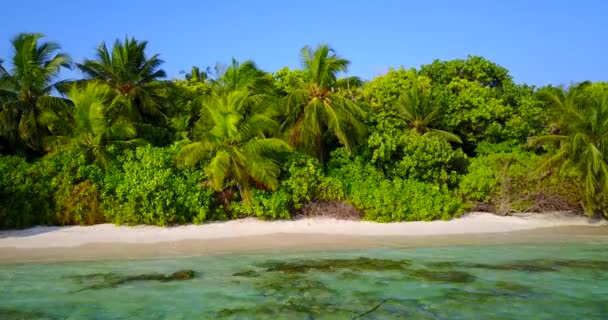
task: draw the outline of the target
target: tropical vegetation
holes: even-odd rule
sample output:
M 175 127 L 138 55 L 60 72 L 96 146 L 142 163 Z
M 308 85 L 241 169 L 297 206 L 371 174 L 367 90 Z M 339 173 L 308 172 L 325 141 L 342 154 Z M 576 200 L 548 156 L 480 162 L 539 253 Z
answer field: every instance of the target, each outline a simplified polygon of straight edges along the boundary
M 101 222 L 168 225 L 254 216 L 263 219 L 289 219 L 298 215 L 325 214 L 354 217 L 377 222 L 448 219 L 472 210 L 509 214 L 514 212 L 567 210 L 608 218 L 608 84 L 585 82 L 562 86 L 538 87 L 514 82 L 507 69 L 476 55 L 448 61 L 435 60 L 418 68 L 393 69 L 366 81 L 348 74 L 349 61 L 326 43 L 300 49 L 301 69 L 284 68 L 269 73 L 251 61 L 230 60 L 229 64 L 203 68 L 194 65 L 181 79 L 168 79 L 160 55 L 148 51 L 147 42 L 128 37 L 109 46 L 102 42 L 90 58 L 75 62 L 57 44 L 45 41 L 42 34 L 22 33 L 11 39 L 12 56 L 0 58 L 0 228 L 19 228 L 35 225 L 95 224 Z M 63 68 L 81 71 L 82 79 L 61 79 Z

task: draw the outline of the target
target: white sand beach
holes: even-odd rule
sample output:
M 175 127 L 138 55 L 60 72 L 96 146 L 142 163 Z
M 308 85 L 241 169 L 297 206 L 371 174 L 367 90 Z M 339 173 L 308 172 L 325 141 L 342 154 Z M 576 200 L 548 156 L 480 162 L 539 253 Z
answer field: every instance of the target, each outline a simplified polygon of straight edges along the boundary
M 591 220 L 585 217 L 561 213 L 543 214 L 522 214 L 514 216 L 499 216 L 487 213 L 470 213 L 462 217 L 448 221 L 382 223 L 315 218 L 287 221 L 262 221 L 252 218 L 199 225 L 190 225 L 170 227 L 142 226 L 119 226 L 108 224 L 90 226 L 38 227 L 22 230 L 12 230 L 0 231 L 0 262 L 8 262 L 38 260 L 75 260 L 105 258 L 119 258 L 139 256 L 169 256 L 189 254 L 200 254 L 263 250 L 366 248 L 372 246 L 401 246 L 515 242 L 560 240 L 564 237 L 594 235 L 608 238 L 608 222 L 604 220 Z

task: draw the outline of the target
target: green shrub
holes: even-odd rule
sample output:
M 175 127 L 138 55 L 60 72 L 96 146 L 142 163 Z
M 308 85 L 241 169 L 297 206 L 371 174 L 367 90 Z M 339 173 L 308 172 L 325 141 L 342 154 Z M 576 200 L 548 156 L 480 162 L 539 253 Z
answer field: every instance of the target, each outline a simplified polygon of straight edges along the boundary
M 54 190 L 54 202 L 55 208 L 54 213 L 55 219 L 55 223 L 62 225 L 70 225 L 74 224 L 85 225 L 89 225 L 106 222 L 100 207 L 100 188 L 99 184 L 103 179 L 103 171 L 97 165 L 87 162 L 86 157 L 75 152 L 64 152 L 39 162 L 50 169 L 49 174 L 52 178 Z
M 284 166 L 283 171 L 285 173 L 280 187 L 289 195 L 289 201 L 294 209 L 300 209 L 303 203 L 315 200 L 338 200 L 344 197 L 340 181 L 327 177 L 323 171 L 322 167 L 316 158 L 304 154 L 296 153 L 291 156 Z
M 0 228 L 4 229 L 11 228 L 23 228 L 40 224 L 49 224 L 53 223 L 52 216 L 53 207 L 51 182 L 46 175 L 31 164 L 27 163 L 24 158 L 13 156 L 2 156 L 0 159 L 0 204 Z
M 106 222 L 105 215 L 101 212 L 100 203 L 100 187 L 91 180 L 87 180 L 70 188 L 66 198 L 61 197 L 56 215 L 58 224 L 65 225 L 92 225 Z
M 260 219 L 266 220 L 279 219 L 290 219 L 290 197 L 284 187 L 274 192 L 270 192 L 254 189 L 252 190 L 253 196 L 253 203 L 237 202 L 230 203 L 230 211 L 237 217 L 250 216 L 254 216 Z
M 88 180 L 92 184 L 101 179 L 103 173 L 97 166 L 88 164 L 84 156 L 69 152 L 64 152 L 29 163 L 23 158 L 15 156 L 0 156 L 0 203 L 0 228 L 23 228 L 35 225 L 47 225 L 81 223 L 79 219 L 71 216 L 74 212 L 66 209 L 66 204 L 70 202 L 82 208 L 94 209 L 96 205 L 94 197 L 89 199 L 83 194 L 92 195 L 92 188 L 75 188 L 76 185 Z M 87 215 L 82 210 L 79 215 Z M 89 204 L 88 199 L 94 202 Z
M 173 164 L 174 157 L 180 147 L 175 145 L 168 148 L 146 147 L 140 147 L 133 151 L 127 151 L 109 168 L 103 183 L 102 208 L 109 221 L 120 224 L 148 224 L 163 225 L 179 223 L 196 222 L 200 223 L 207 220 L 213 202 L 214 194 L 212 190 L 201 186 L 200 182 L 204 180 L 203 172 L 199 170 L 177 170 Z
M 430 132 L 421 135 L 409 130 L 400 130 L 396 128 L 385 130 L 373 132 L 368 138 L 367 153 L 371 163 L 381 168 L 389 178 L 413 179 L 440 185 L 453 186 L 457 185 L 460 175 L 466 169 L 467 157 L 460 149 L 453 149 L 448 141 Z
M 348 159 L 342 150 L 338 150 L 332 154 L 333 159 L 330 163 L 330 177 L 341 180 L 344 187 L 346 199 L 355 208 L 364 212 L 363 219 L 371 221 L 381 222 L 448 219 L 460 213 L 462 209 L 462 202 L 445 188 L 411 179 L 389 179 L 371 165 L 363 163 L 360 159 L 352 160 Z
M 471 159 L 469 171 L 460 181 L 458 192 L 469 205 L 479 207 L 502 214 L 512 212 L 533 211 L 573 210 L 579 208 L 580 194 L 577 184 L 578 179 L 572 172 L 563 170 L 560 174 L 552 175 L 548 177 L 533 175 L 534 170 L 546 155 L 542 156 L 526 151 L 520 146 L 506 144 L 490 145 L 483 144 L 478 148 L 479 156 Z
M 342 185 L 339 180 L 325 176 L 322 167 L 316 158 L 304 154 L 294 153 L 285 163 L 282 169 L 282 173 L 281 185 L 277 191 L 271 192 L 254 189 L 253 192 L 254 199 L 252 203 L 231 203 L 229 210 L 234 217 L 255 216 L 263 220 L 274 219 L 290 219 L 292 212 L 300 210 L 305 203 L 317 200 L 336 200 L 343 199 L 344 195 L 342 189 Z

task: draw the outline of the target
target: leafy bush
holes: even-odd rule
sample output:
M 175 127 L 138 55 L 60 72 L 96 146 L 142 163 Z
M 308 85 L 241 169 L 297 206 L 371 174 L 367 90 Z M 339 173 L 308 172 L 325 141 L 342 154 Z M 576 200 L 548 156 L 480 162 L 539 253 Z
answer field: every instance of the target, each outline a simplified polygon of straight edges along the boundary
M 338 150 L 332 154 L 333 158 L 330 164 L 330 176 L 339 179 L 343 182 L 347 202 L 351 203 L 355 208 L 364 211 L 363 219 L 378 222 L 448 219 L 460 213 L 462 208 L 462 202 L 445 188 L 410 179 L 388 179 L 371 165 L 363 163 L 360 159 L 352 160 L 348 159 L 342 150 Z
M 567 171 L 547 177 L 532 175 L 533 171 L 544 157 L 531 152 L 524 151 L 520 146 L 514 146 L 506 144 L 492 145 L 486 145 L 482 144 L 479 149 L 480 156 L 472 159 L 469 167 L 469 171 L 460 182 L 458 192 L 469 205 L 502 214 L 511 212 L 534 211 L 572 210 L 579 208 L 580 196 L 576 183 L 579 179 L 571 172 Z
M 376 77 L 372 80 L 366 83 L 363 90 L 363 95 L 370 103 L 370 107 L 374 112 L 385 111 L 392 109 L 392 107 L 402 93 L 402 92 L 411 87 L 414 81 L 425 87 L 430 86 L 430 79 L 423 77 L 418 77 L 415 69 L 406 70 L 403 68 L 398 69 L 390 69 L 386 74 Z
M 135 127 L 137 131 L 138 136 L 144 140 L 150 143 L 154 146 L 166 146 L 170 144 L 173 140 L 173 136 L 171 132 L 166 128 L 160 127 L 145 123 L 135 123 Z
M 284 166 L 285 175 L 280 189 L 285 189 L 290 198 L 290 202 L 295 209 L 300 209 L 305 202 L 324 199 L 329 200 L 338 200 L 344 197 L 341 184 L 338 180 L 326 177 L 320 164 L 317 159 L 307 155 L 295 153 Z
M 385 119 L 382 128 L 370 134 L 367 142 L 366 157 L 370 159 L 370 163 L 377 165 L 390 178 L 413 179 L 440 185 L 454 186 L 458 184 L 459 175 L 466 169 L 467 157 L 460 149 L 453 149 L 449 142 L 431 132 L 421 135 L 409 130 L 403 130 L 393 125 L 387 124 Z
M 269 192 L 256 189 L 252 190 L 253 196 L 253 200 L 251 203 L 241 202 L 233 202 L 230 206 L 230 210 L 236 217 L 251 216 L 255 216 L 263 220 L 278 219 L 290 219 L 290 198 L 284 187 L 274 192 Z
M 22 228 L 34 225 L 65 224 L 83 224 L 90 220 L 89 214 L 98 215 L 99 211 L 96 200 L 94 182 L 101 178 L 102 172 L 97 166 L 88 164 L 84 156 L 73 153 L 63 153 L 30 163 L 26 162 L 24 158 L 13 156 L 0 156 L 0 198 L 2 205 L 0 209 L 0 228 Z M 85 181 L 89 181 L 89 186 L 82 185 L 76 189 L 75 186 Z M 79 209 L 73 207 L 77 204 Z
M 112 167 L 108 169 L 104 182 L 102 197 L 102 208 L 108 220 L 114 223 L 123 224 L 147 224 L 164 225 L 177 223 L 202 222 L 206 220 L 211 209 L 214 192 L 207 188 L 201 187 L 200 183 L 204 178 L 201 170 L 177 170 L 173 164 L 173 159 L 180 146 L 174 145 L 168 148 L 146 147 L 140 147 L 133 151 L 126 151 L 124 155 L 120 156 Z
M 66 198 L 60 198 L 60 202 L 61 204 L 57 212 L 57 223 L 64 225 L 72 225 L 76 224 L 81 225 L 90 225 L 107 222 L 106 221 L 105 217 L 101 211 L 100 206 L 100 190 L 99 186 L 90 180 L 87 180 L 72 187 Z
M 2 204 L 0 207 L 0 228 L 22 228 L 39 224 L 49 224 L 53 222 L 52 217 L 53 204 L 52 201 L 52 184 L 48 176 L 36 168 L 31 164 L 27 163 L 24 158 L 13 156 L 2 156 L 0 159 L 0 201 Z
M 279 188 L 276 192 L 270 192 L 259 190 L 253 190 L 254 199 L 252 203 L 234 203 L 230 206 L 230 210 L 235 217 L 250 216 L 255 216 L 261 219 L 289 219 L 292 212 L 301 210 L 304 204 L 317 200 L 339 200 L 345 198 L 342 189 L 342 185 L 339 180 L 325 176 L 323 169 L 317 159 L 304 154 L 296 153 L 291 156 L 284 164 L 282 170 L 283 174 L 281 184 Z
M 96 165 L 89 163 L 84 155 L 79 154 L 75 152 L 64 152 L 41 162 L 47 167 L 53 169 L 48 173 L 52 178 L 54 191 L 55 217 L 56 224 L 67 225 L 77 224 L 84 225 L 89 225 L 106 222 L 100 207 L 100 189 L 99 184 L 103 179 L 103 171 Z

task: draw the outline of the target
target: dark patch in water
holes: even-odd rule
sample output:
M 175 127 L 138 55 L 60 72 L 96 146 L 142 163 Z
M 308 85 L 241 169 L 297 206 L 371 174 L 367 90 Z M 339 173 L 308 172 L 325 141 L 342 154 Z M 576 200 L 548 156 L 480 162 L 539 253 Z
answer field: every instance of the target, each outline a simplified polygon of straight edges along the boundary
M 528 298 L 536 294 L 531 287 L 520 284 L 513 282 L 500 281 L 495 283 L 495 288 L 490 289 L 493 295 L 512 297 Z
M 604 260 L 558 260 L 554 262 L 560 267 L 568 268 L 583 269 L 594 269 L 603 271 L 608 270 L 608 261 Z
M 0 309 L 0 319 L 5 320 L 51 320 L 55 318 L 47 314 L 41 312 L 25 311 L 21 310 L 5 309 Z
M 378 278 L 375 286 L 388 286 L 392 282 L 427 281 L 453 283 L 468 283 L 475 280 L 475 276 L 463 271 L 417 269 L 410 268 L 410 261 L 379 259 L 360 257 L 351 259 L 332 259 L 289 261 L 270 261 L 256 265 L 259 269 L 251 269 L 233 273 L 234 277 L 248 277 L 263 302 L 251 307 L 236 307 L 223 309 L 216 314 L 216 318 L 229 319 L 247 318 L 258 315 L 270 318 L 282 317 L 287 318 L 314 319 L 330 315 L 336 319 L 351 319 L 359 315 L 364 315 L 361 319 L 385 319 L 403 318 L 403 316 L 419 315 L 430 316 L 432 312 L 425 310 L 426 306 L 409 297 L 402 300 L 394 297 L 379 297 L 366 290 L 359 292 L 349 292 L 337 291 L 329 287 L 322 281 L 316 278 L 315 273 L 320 275 L 330 273 L 342 281 L 350 281 L 369 276 L 360 271 L 388 272 L 388 278 Z M 353 296 L 347 301 L 340 301 L 342 296 Z
M 466 283 L 473 282 L 476 278 L 471 274 L 460 271 L 437 271 L 431 270 L 417 269 L 408 271 L 408 274 L 413 277 L 417 278 L 417 280 L 436 281 L 441 282 L 462 283 Z
M 139 281 L 157 281 L 164 282 L 190 280 L 196 275 L 193 270 L 181 270 L 168 275 L 156 273 L 136 275 L 121 275 L 113 273 L 99 273 L 84 275 L 78 275 L 66 276 L 66 278 L 72 279 L 79 284 L 85 284 L 86 286 L 78 291 L 111 288 L 130 282 Z
M 326 286 L 322 281 L 305 277 L 300 274 L 272 274 L 262 278 L 256 278 L 254 285 L 260 296 L 264 297 L 263 303 L 256 304 L 253 308 L 249 307 L 240 307 L 221 309 L 214 318 L 229 319 L 240 319 L 261 316 L 271 319 L 280 316 L 284 318 L 313 319 L 323 315 L 335 315 L 339 318 L 343 318 L 348 319 L 356 314 L 351 311 L 343 309 L 333 303 L 336 297 L 339 293 Z
M 266 271 L 271 272 L 296 273 L 303 273 L 311 271 L 326 272 L 332 272 L 340 270 L 369 271 L 400 270 L 406 269 L 411 264 L 407 261 L 401 261 L 360 257 L 355 259 L 334 259 L 312 260 L 306 260 L 294 262 L 272 261 L 261 264 L 259 266 L 266 269 Z
M 237 272 L 233 274 L 233 276 L 238 277 L 259 277 L 260 275 L 260 273 L 256 271 L 252 270 L 247 270 L 245 271 Z
M 437 268 L 468 268 L 483 269 L 503 271 L 509 271 L 528 272 L 532 273 L 539 272 L 556 272 L 563 268 L 586 269 L 595 269 L 604 270 L 608 269 L 608 261 L 598 260 L 526 260 L 514 261 L 498 264 L 471 263 L 454 261 L 436 262 L 426 264 L 427 266 Z

